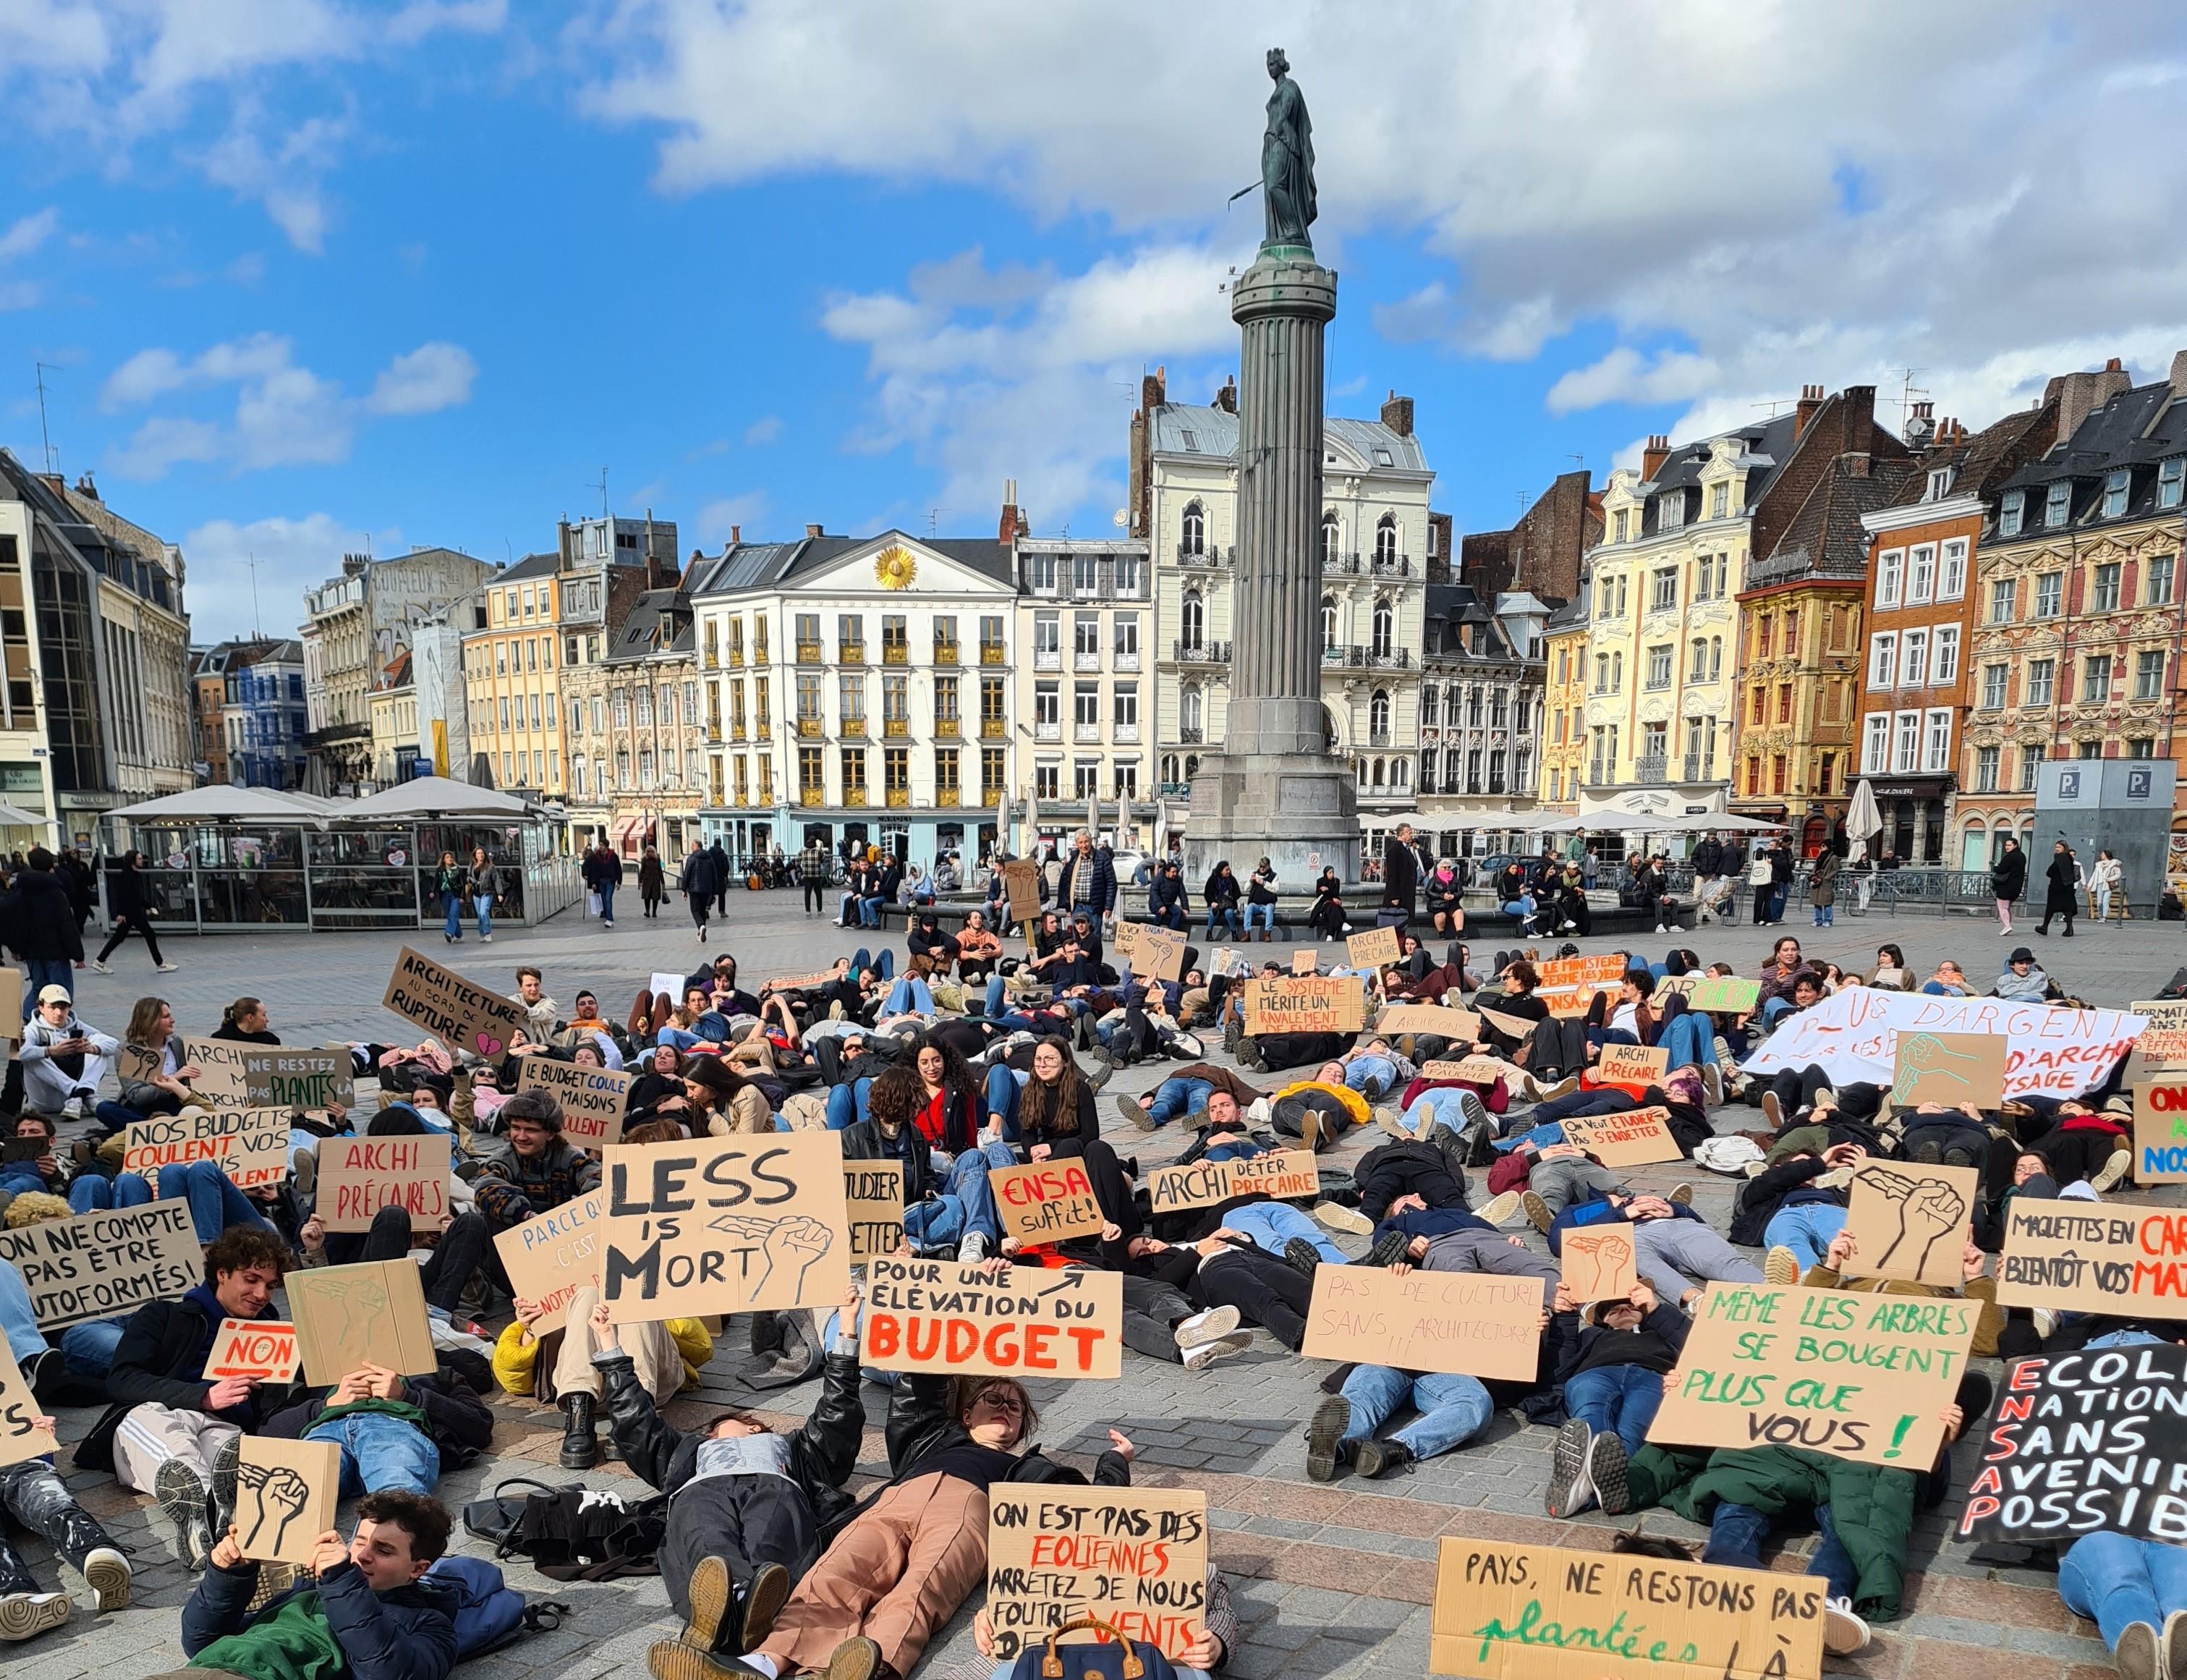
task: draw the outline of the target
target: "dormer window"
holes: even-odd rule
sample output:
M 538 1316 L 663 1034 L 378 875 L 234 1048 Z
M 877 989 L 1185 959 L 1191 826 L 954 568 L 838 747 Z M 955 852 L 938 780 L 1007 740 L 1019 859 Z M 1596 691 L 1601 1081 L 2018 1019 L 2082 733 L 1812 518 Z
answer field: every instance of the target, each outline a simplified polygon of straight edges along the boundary
M 2061 529 L 2066 525 L 2070 511 L 2072 485 L 2070 479 L 2054 481 L 2048 488 L 2044 510 L 2044 523 L 2047 529 Z
M 2024 492 L 2016 489 L 2005 492 L 2002 499 L 1999 515 L 1999 534 L 2003 537 L 2012 537 L 2020 534 L 2022 525 L 2025 497 Z
M 1684 492 L 1669 492 L 1657 497 L 1657 527 L 1659 533 L 1680 529 L 1684 522 Z
M 2187 458 L 2175 457 L 2161 462 L 2158 471 L 2157 505 L 2161 508 L 2176 508 L 2182 504 L 2183 483 L 2187 481 Z
M 2101 511 L 2104 518 L 2117 518 L 2123 516 L 2127 510 L 2130 486 L 2130 471 L 2122 469 L 2111 471 L 2106 475 Z
M 1954 469 L 1948 465 L 1931 469 L 1928 475 L 1926 499 L 1931 501 L 1940 500 L 1948 493 L 1953 481 Z

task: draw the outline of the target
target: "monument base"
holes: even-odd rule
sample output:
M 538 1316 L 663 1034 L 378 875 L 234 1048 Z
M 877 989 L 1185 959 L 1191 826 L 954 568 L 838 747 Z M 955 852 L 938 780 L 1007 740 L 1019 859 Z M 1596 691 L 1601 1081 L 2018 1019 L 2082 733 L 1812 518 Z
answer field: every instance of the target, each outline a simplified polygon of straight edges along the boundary
M 1185 883 L 1195 901 L 1215 863 L 1228 860 L 1242 888 L 1262 856 L 1271 859 L 1280 891 L 1289 895 L 1310 892 L 1323 868 L 1333 868 L 1346 887 L 1358 882 L 1363 833 L 1357 814 L 1353 774 L 1345 761 L 1316 753 L 1203 756 L 1193 774 L 1190 808 L 1183 840 Z

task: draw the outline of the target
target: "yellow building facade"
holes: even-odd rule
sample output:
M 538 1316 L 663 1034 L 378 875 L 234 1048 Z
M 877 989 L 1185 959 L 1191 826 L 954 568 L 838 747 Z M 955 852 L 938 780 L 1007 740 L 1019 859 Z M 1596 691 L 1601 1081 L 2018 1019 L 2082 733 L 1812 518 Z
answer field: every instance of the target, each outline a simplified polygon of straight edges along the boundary
M 1579 598 L 1552 614 L 1545 632 L 1546 670 L 1542 731 L 1540 797 L 1543 804 L 1566 812 L 1576 812 L 1585 755 L 1589 637 L 1585 592 Z

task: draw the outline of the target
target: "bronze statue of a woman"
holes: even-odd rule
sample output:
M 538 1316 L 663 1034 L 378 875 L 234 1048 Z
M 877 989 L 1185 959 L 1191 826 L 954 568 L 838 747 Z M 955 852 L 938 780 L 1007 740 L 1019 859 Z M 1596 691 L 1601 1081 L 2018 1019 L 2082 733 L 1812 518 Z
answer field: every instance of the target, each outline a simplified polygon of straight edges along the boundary
M 1310 227 L 1317 215 L 1311 124 L 1302 92 L 1288 75 L 1289 65 L 1282 48 L 1269 49 L 1266 65 L 1275 86 L 1268 101 L 1262 161 L 1266 233 L 1263 248 L 1292 245 L 1311 250 Z

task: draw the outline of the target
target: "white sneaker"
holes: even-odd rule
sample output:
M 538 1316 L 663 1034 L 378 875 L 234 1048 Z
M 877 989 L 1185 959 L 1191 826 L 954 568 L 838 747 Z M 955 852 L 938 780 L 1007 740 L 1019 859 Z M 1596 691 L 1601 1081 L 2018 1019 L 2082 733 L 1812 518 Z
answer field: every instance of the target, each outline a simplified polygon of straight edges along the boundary
M 1182 1357 L 1184 1369 L 1193 1372 L 1201 1370 L 1220 1359 L 1248 1351 L 1253 1340 L 1250 1332 L 1240 1331 L 1200 1345 L 1184 1351 Z
M 1671 930 L 1665 924 L 1659 923 L 1654 930 L 1656 934 L 1663 934 Z
M 114 971 L 104 960 L 94 958 L 88 965 L 93 971 L 103 975 L 110 975 Z
M 0 1596 L 0 1641 L 23 1641 L 67 1623 L 71 1611 L 71 1602 L 65 1593 L 31 1593 Z
M 986 1256 L 986 1239 L 981 1233 L 968 1232 L 959 1239 L 958 1257 L 960 1264 L 977 1263 Z
M 95 1609 L 101 1614 L 126 1608 L 129 1604 L 134 1573 L 126 1556 L 116 1548 L 101 1546 L 92 1550 L 86 1558 L 82 1572 L 93 1593 Z
M 1857 1653 L 1869 1645 L 1871 1632 L 1866 1621 L 1855 1613 L 1850 1599 L 1832 1598 L 1826 1600 L 1824 1644 L 1826 1652 L 1838 1656 Z
M 162 961 L 155 965 L 155 971 L 163 974 L 178 972 L 178 965 L 169 962 Z
M 1242 1317 L 1235 1306 L 1223 1305 L 1204 1311 L 1183 1319 L 1173 1328 L 1173 1338 L 1180 1351 L 1189 1353 L 1238 1331 Z
M 1674 934 L 1682 933 L 1687 930 L 1678 924 L 1672 924 L 1664 930 Z

